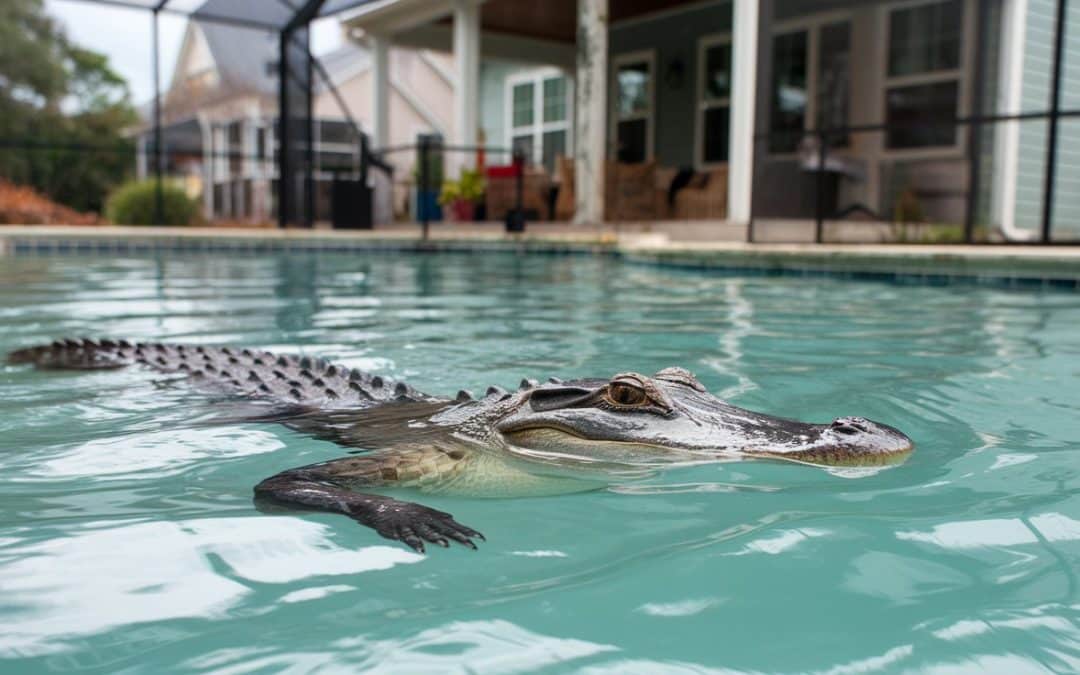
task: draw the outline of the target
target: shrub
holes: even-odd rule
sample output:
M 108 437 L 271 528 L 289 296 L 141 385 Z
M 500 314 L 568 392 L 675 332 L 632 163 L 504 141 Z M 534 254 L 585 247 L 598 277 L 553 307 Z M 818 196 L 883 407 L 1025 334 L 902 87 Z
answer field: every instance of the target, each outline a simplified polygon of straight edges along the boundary
M 126 182 L 111 193 L 106 204 L 106 216 L 109 221 L 121 225 L 189 225 L 197 222 L 199 207 L 197 201 L 189 197 L 181 186 L 170 182 L 164 182 L 162 186 L 163 199 L 162 222 L 156 223 L 156 182 L 152 180 Z

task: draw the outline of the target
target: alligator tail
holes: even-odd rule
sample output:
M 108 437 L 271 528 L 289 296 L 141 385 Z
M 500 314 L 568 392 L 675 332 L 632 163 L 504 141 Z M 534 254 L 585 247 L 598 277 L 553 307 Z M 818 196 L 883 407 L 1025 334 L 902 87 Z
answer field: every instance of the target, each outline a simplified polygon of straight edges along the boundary
M 363 408 L 394 401 L 428 401 L 435 400 L 406 384 L 316 358 L 276 354 L 256 349 L 219 347 L 170 343 L 146 343 L 104 339 L 72 339 L 55 340 L 50 344 L 17 350 L 8 355 L 8 362 L 14 364 L 31 364 L 40 369 L 79 370 L 111 369 L 137 365 L 159 372 L 185 376 L 200 388 L 219 392 L 321 408 Z

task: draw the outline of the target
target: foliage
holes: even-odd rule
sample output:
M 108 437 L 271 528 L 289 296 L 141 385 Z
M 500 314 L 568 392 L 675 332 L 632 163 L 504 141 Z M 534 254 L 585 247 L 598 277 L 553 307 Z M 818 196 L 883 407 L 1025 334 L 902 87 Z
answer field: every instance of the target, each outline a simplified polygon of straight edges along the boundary
M 124 134 L 137 120 L 125 81 L 109 67 L 106 57 L 70 43 L 61 26 L 46 14 L 41 0 L 3 0 L 0 4 L 0 141 L 0 176 L 16 184 L 27 185 L 51 199 L 79 210 L 101 211 L 107 192 L 126 177 L 133 167 L 134 147 Z
M 476 203 L 482 200 L 485 188 L 483 176 L 478 170 L 463 169 L 458 181 L 447 181 L 443 183 L 439 199 L 440 205 L 446 205 L 459 200 Z
M 42 224 L 95 225 L 99 219 L 95 214 L 83 214 L 56 203 L 26 186 L 17 186 L 0 179 L 0 224 Z
M 156 181 L 152 180 L 128 182 L 119 187 L 109 196 L 106 206 L 106 217 L 113 223 L 123 225 L 151 225 L 156 223 L 156 210 L 157 198 Z M 197 223 L 199 208 L 197 201 L 188 196 L 181 185 L 167 181 L 162 184 L 163 199 L 162 222 L 157 224 L 178 226 Z

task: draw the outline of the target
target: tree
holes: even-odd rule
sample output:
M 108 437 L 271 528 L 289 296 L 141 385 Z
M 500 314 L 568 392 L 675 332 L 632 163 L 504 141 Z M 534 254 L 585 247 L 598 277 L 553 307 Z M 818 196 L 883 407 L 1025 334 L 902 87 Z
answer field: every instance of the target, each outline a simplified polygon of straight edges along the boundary
M 28 184 L 54 200 L 80 210 L 101 211 L 108 191 L 132 172 L 134 147 L 123 133 L 137 122 L 126 81 L 111 69 L 105 56 L 70 43 L 61 26 L 45 13 L 42 0 L 3 0 L 0 4 L 0 177 L 19 184 Z

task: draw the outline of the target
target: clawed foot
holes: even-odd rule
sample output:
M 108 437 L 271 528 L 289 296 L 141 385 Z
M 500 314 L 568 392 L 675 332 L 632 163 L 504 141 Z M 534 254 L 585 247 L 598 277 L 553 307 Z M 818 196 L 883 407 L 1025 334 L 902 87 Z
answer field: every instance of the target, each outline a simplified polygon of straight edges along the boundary
M 420 553 L 425 553 L 425 541 L 447 548 L 451 539 L 475 550 L 476 546 L 472 539 L 486 540 L 482 534 L 455 521 L 451 514 L 413 503 L 396 500 L 387 500 L 375 508 L 374 513 L 369 512 L 358 518 L 361 523 L 372 527 L 382 536 L 388 539 L 401 541 Z

